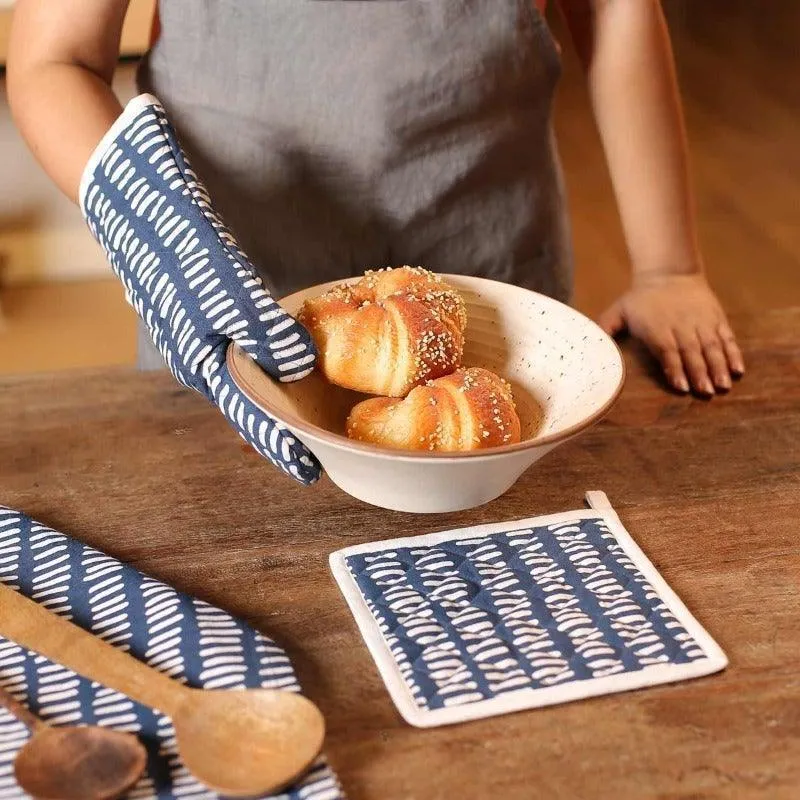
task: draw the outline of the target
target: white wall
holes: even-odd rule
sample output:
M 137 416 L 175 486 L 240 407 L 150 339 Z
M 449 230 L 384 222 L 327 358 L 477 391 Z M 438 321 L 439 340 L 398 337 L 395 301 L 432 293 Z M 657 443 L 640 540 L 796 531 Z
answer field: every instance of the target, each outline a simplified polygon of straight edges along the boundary
M 66 280 L 101 277 L 109 274 L 109 268 L 99 247 L 88 232 L 76 207 L 55 188 L 32 157 L 13 124 L 7 102 L 5 81 L 0 77 L 0 285 L 27 283 L 44 280 Z M 127 55 L 141 54 L 148 47 L 154 0 L 131 0 L 120 50 Z M 123 104 L 135 94 L 134 66 L 124 63 L 118 68 L 114 88 Z M 0 62 L 5 61 L 5 44 L 12 14 L 7 10 L 0 10 Z M 0 9 L 6 9 L 13 5 L 13 0 L 0 0 Z
M 57 190 L 30 154 L 13 123 L 6 98 L 5 81 L 0 83 L 0 283 L 7 285 L 44 280 L 66 280 L 98 277 L 108 274 L 108 266 L 101 250 L 88 232 L 76 206 Z M 127 65 L 119 69 L 115 90 L 123 103 L 135 93 L 133 67 Z

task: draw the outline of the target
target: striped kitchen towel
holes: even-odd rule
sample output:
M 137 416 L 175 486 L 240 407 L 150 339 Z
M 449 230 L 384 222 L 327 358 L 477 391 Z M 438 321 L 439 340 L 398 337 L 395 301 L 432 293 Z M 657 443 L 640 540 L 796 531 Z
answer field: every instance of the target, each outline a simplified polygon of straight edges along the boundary
M 100 552 L 9 509 L 0 507 L 0 581 L 160 670 L 192 686 L 212 689 L 264 687 L 300 691 L 292 666 L 282 649 L 247 625 L 215 607 L 181 593 Z M 217 799 L 217 795 L 193 779 L 178 759 L 171 720 L 0 637 L 0 682 L 51 724 L 96 724 L 136 733 L 148 750 L 147 773 L 127 796 L 138 800 Z M 27 798 L 13 779 L 13 758 L 29 736 L 27 730 L 6 712 L 0 709 L 0 798 Z M 338 800 L 344 796 L 335 776 L 322 758 L 297 785 L 279 796 L 283 800 Z
M 590 492 L 586 498 L 593 509 L 349 547 L 330 556 L 331 568 L 397 709 L 408 723 L 421 727 L 441 725 L 702 676 L 721 670 L 728 664 L 725 654 L 689 612 L 632 539 L 602 492 Z

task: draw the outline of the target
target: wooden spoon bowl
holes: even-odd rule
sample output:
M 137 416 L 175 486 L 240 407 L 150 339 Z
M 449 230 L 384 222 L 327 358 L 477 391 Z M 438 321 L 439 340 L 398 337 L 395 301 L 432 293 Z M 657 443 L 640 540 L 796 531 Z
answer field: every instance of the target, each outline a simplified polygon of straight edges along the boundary
M 97 727 L 74 727 L 56 728 L 41 724 L 35 728 L 34 734 L 17 755 L 14 765 L 15 778 L 22 789 L 39 800 L 111 800 L 119 797 L 136 783 L 144 770 L 146 762 L 146 751 L 133 735 Z
M 282 789 L 294 782 L 308 767 L 308 755 L 319 752 L 324 734 L 323 720 L 316 706 L 299 694 L 258 689 L 218 691 L 186 690 L 180 704 L 172 716 L 179 750 L 185 766 L 199 780 L 211 788 L 231 796 L 252 796 L 261 792 L 266 785 L 274 792 Z

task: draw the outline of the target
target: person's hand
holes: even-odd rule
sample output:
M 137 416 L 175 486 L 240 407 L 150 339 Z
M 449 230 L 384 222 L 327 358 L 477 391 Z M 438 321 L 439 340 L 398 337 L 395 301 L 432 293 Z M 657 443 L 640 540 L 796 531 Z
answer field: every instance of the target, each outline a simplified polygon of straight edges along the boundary
M 314 369 L 317 352 L 308 331 L 272 298 L 253 266 L 213 208 L 212 201 L 184 155 L 162 106 L 151 96 L 141 96 L 131 101 L 94 153 L 83 174 L 79 196 L 81 208 L 90 230 L 106 251 L 111 266 L 124 285 L 127 298 L 146 325 L 168 368 L 181 383 L 196 390 L 217 406 L 235 430 L 260 454 L 303 484 L 312 484 L 321 476 L 321 465 L 309 450 L 284 426 L 267 415 L 239 389 L 228 370 L 226 354 L 233 341 L 252 357 L 271 378 L 285 382 L 302 379 Z
M 607 333 L 615 335 L 626 330 L 641 341 L 659 361 L 670 385 L 680 392 L 694 391 L 711 396 L 717 391 L 726 391 L 732 387 L 732 379 L 745 373 L 743 357 L 721 305 L 702 274 L 685 275 L 662 275 L 636 279 L 633 286 L 601 315 L 598 322 Z

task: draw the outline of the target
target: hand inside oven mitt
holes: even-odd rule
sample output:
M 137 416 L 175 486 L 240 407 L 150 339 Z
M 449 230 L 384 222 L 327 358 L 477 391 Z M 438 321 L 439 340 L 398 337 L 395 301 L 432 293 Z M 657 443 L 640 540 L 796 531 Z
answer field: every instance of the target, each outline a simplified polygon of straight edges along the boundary
M 311 484 L 319 478 L 322 470 L 315 456 L 282 425 L 268 416 L 238 390 L 226 365 L 226 351 L 233 340 L 271 376 L 280 381 L 297 381 L 314 369 L 317 354 L 307 330 L 273 300 L 252 265 L 213 208 L 208 193 L 193 172 L 159 101 L 150 95 L 141 95 L 130 102 L 95 150 L 82 176 L 79 198 L 81 210 L 93 234 L 105 250 L 111 266 L 124 285 L 127 299 L 144 321 L 153 340 L 174 376 L 183 384 L 200 392 L 220 409 L 229 422 L 256 451 L 303 484 Z

